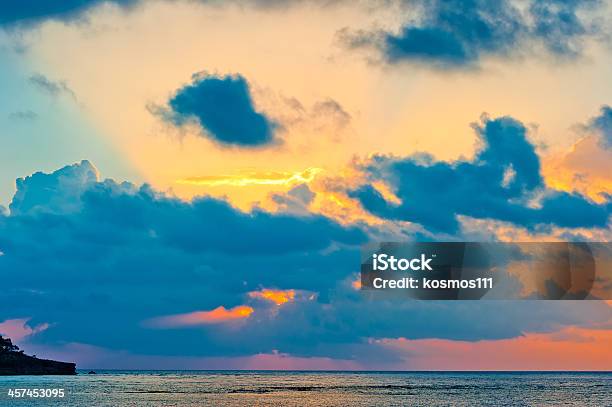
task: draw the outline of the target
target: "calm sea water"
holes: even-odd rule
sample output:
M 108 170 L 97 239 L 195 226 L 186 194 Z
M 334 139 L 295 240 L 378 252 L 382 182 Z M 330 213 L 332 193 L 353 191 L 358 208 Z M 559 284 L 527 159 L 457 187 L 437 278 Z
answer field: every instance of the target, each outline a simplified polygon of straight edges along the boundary
M 97 375 L 80 374 L 76 376 L 26 376 L 0 377 L 0 406 L 56 406 L 60 405 L 79 406 L 228 406 L 401 406 L 405 405 L 428 406 L 471 406 L 478 405 L 501 406 L 612 406 L 612 373 L 408 373 L 300 372 L 236 371 L 213 372 L 208 371 L 99 371 Z M 43 389 L 63 388 L 66 396 L 62 399 L 8 398 L 8 388 Z

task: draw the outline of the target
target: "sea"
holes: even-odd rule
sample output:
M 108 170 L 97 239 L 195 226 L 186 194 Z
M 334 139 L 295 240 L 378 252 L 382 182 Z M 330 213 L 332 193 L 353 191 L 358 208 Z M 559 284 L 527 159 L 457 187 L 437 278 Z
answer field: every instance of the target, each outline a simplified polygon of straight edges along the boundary
M 81 370 L 77 376 L 0 376 L 0 406 L 173 406 L 486 406 L 612 406 L 612 373 L 572 372 L 319 372 L 275 371 L 116 371 L 102 370 L 92 374 Z M 41 397 L 40 395 L 58 394 L 61 388 L 64 397 Z

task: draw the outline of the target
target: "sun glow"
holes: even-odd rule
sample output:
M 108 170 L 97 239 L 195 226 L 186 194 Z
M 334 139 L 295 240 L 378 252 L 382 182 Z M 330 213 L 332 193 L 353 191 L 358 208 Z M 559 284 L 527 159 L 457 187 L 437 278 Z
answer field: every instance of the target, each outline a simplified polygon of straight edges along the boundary
M 269 172 L 246 171 L 231 175 L 211 175 L 192 177 L 180 179 L 176 181 L 179 184 L 203 186 L 234 186 L 271 185 L 288 186 L 301 183 L 309 183 L 323 170 L 319 168 L 309 168 L 303 171 L 297 172 L 267 171 Z
M 204 325 L 226 323 L 247 318 L 255 311 L 252 307 L 241 305 L 228 309 L 222 306 L 209 311 L 197 311 L 184 314 L 178 314 L 159 317 L 146 321 L 146 325 L 158 328 L 170 328 L 190 326 Z
M 294 301 L 295 297 L 295 290 L 291 289 L 287 290 L 263 289 L 260 291 L 253 291 L 248 294 L 250 298 L 255 298 L 270 301 L 274 303 L 279 306 L 285 303 L 289 302 Z

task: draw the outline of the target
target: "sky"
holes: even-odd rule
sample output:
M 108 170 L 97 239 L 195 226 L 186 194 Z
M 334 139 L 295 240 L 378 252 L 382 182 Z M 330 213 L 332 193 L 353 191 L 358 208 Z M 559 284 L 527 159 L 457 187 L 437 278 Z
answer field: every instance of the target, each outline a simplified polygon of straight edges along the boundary
M 358 289 L 360 245 L 380 241 L 609 241 L 612 237 L 612 31 L 612 3 L 601 0 L 503 0 L 494 6 L 485 0 L 337 1 L 72 0 L 63 2 L 27 0 L 0 9 L 0 171 L 0 334 L 8 335 L 28 353 L 77 362 L 82 368 L 450 370 L 609 370 L 612 365 L 612 303 L 604 301 L 369 301 Z

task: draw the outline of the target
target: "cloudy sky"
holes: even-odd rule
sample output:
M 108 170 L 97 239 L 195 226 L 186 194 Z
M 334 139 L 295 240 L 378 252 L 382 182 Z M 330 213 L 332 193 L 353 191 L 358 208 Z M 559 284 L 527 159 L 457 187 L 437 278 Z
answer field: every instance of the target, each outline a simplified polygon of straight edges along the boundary
M 359 246 L 367 242 L 431 240 L 452 241 L 609 241 L 612 237 L 612 57 L 612 3 L 598 0 L 436 1 L 334 1 L 74 0 L 59 2 L 28 0 L 1 7 L 0 21 L 0 333 L 10 336 L 29 353 L 75 361 L 83 368 L 470 369 L 608 369 L 612 364 L 612 304 L 604 301 L 515 301 L 465 302 L 369 301 L 358 291 Z

